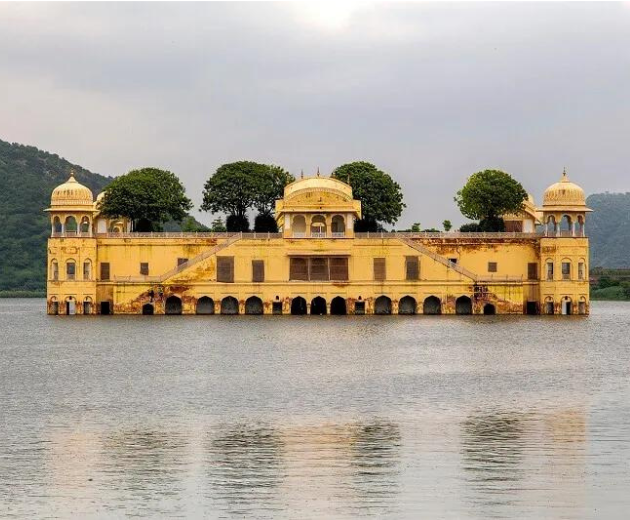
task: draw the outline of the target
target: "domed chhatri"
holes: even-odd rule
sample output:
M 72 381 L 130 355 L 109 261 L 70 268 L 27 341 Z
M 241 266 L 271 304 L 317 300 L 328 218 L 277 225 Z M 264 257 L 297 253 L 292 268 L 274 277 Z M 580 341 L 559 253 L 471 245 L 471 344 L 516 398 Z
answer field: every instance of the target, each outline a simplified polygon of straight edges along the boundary
M 543 203 L 543 207 L 558 207 L 558 209 L 569 208 L 574 208 L 578 207 L 583 208 L 586 206 L 586 201 L 584 191 L 580 186 L 570 181 L 565 170 L 564 170 L 560 181 L 555 183 L 548 187 L 544 193 Z
M 93 206 L 93 195 L 91 190 L 77 181 L 74 176 L 74 172 L 71 172 L 70 178 L 64 183 L 55 188 L 52 193 L 51 200 L 51 207 L 57 207 Z

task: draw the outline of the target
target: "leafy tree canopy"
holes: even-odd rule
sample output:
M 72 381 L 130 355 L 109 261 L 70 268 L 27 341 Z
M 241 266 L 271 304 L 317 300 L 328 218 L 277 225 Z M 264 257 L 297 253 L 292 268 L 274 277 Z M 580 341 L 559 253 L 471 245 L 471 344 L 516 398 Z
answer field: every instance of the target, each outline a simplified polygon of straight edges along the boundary
M 223 220 L 221 217 L 216 217 L 212 222 L 211 227 L 211 231 L 214 232 L 223 232 L 227 231 L 227 229 Z
M 356 230 L 370 230 L 378 228 L 378 221 L 394 225 L 401 215 L 403 210 L 406 206 L 403 201 L 403 197 L 400 185 L 393 180 L 388 174 L 380 170 L 373 164 L 361 161 L 357 161 L 339 166 L 332 172 L 332 177 L 347 183 L 352 187 L 354 197 L 361 201 L 363 222 L 357 222 Z
M 521 184 L 507 173 L 497 170 L 485 170 L 473 174 L 462 189 L 458 191 L 455 200 L 464 216 L 473 220 L 496 222 L 502 215 L 517 212 L 523 208 L 523 204 L 527 197 L 527 193 Z
M 204 188 L 202 210 L 209 211 L 213 213 L 222 212 L 243 219 L 250 208 L 255 208 L 262 214 L 272 214 L 276 199 L 282 198 L 284 186 L 293 181 L 294 177 L 279 166 L 267 165 L 249 161 L 239 161 L 220 166 L 212 176 L 206 182 Z
M 192 202 L 185 195 L 185 188 L 176 175 L 169 171 L 153 168 L 145 168 L 131 171 L 126 174 L 116 178 L 105 190 L 105 195 L 100 203 L 100 210 L 104 215 L 112 217 L 125 217 L 131 219 L 135 231 L 140 224 L 143 228 L 146 224 L 153 229 L 170 220 L 181 222 L 187 215 L 187 210 L 192 209 Z

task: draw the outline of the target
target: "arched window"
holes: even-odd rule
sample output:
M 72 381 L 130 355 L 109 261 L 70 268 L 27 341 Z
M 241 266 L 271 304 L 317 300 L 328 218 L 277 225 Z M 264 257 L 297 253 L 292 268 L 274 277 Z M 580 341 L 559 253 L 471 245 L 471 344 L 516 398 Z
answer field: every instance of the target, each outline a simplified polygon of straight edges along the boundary
M 293 236 L 299 238 L 305 236 L 306 232 L 306 221 L 304 215 L 297 215 L 293 217 L 292 224 Z
M 307 304 L 305 299 L 299 296 L 291 299 L 291 315 L 303 315 L 307 314 Z
M 53 233 L 56 234 L 60 234 L 63 232 L 63 228 L 62 223 L 59 217 L 55 216 L 53 220 Z
M 165 306 L 165 315 L 182 315 L 182 302 L 179 297 L 172 295 L 174 296 L 170 296 L 166 299 Z
M 388 315 L 392 313 L 392 303 L 390 298 L 384 295 L 383 295 L 375 299 L 374 306 L 374 314 L 381 315 Z
M 406 296 L 401 298 L 399 302 L 398 310 L 399 314 L 406 315 L 412 315 L 416 314 L 416 310 L 417 304 L 416 300 L 411 296 Z
M 553 315 L 555 311 L 555 307 L 553 298 L 549 296 L 545 298 L 545 314 L 552 315 Z
M 76 278 L 76 264 L 74 260 L 68 260 L 66 263 L 66 279 L 69 280 L 75 280 Z
M 466 296 L 460 296 L 456 301 L 456 314 L 461 315 L 469 315 L 473 313 L 472 305 L 472 301 L 470 297 Z
M 549 281 L 553 281 L 554 279 L 554 264 L 552 259 L 547 259 L 546 262 L 546 280 Z
M 571 274 L 572 268 L 572 263 L 570 259 L 566 258 L 565 257 L 562 261 L 561 267 L 562 271 L 562 280 L 571 280 L 572 272 Z
M 581 237 L 584 236 L 584 218 L 581 214 L 577 219 L 577 231 L 576 235 Z
M 568 215 L 563 215 L 560 224 L 560 236 L 573 236 L 573 225 L 571 217 Z
M 441 303 L 440 299 L 435 296 L 429 296 L 424 300 L 423 307 L 423 314 L 430 315 L 441 315 Z
M 311 221 L 311 237 L 317 237 L 322 238 L 326 236 L 326 223 L 324 215 L 315 215 Z
M 332 219 L 331 225 L 331 229 L 333 237 L 340 237 L 345 236 L 345 220 L 343 216 L 339 215 L 335 215 Z
M 246 300 L 245 307 L 245 314 L 259 315 L 263 313 L 263 302 L 259 297 L 253 296 Z
M 91 262 L 90 260 L 86 260 L 83 264 L 83 280 L 91 280 L 91 271 L 92 273 L 91 266 Z
M 58 281 L 59 279 L 59 268 L 57 260 L 53 259 L 51 262 L 50 277 L 50 279 L 54 281 Z
M 65 223 L 64 227 L 66 232 L 69 233 L 76 233 L 77 231 L 77 222 L 74 216 L 68 216 L 65 221 Z
M 557 231 L 557 226 L 555 217 L 551 214 L 547 219 L 546 225 L 545 228 L 545 234 L 551 236 L 555 236 Z
M 81 220 L 80 230 L 81 234 L 89 234 L 90 228 L 90 221 L 88 217 L 84 216 Z

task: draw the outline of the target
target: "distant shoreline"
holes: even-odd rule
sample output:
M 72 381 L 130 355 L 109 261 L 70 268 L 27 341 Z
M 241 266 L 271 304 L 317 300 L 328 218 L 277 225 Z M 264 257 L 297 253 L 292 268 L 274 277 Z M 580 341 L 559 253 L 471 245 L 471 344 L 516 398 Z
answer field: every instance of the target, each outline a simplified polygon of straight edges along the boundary
M 25 291 L 13 290 L 11 291 L 0 291 L 0 298 L 46 298 L 46 291 Z

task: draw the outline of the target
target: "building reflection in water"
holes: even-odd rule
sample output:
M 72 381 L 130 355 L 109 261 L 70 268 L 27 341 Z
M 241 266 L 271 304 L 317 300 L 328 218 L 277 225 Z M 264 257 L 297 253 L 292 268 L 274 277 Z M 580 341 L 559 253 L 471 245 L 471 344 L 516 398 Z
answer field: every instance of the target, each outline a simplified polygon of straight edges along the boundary
M 122 502 L 133 501 L 136 508 L 143 513 L 152 511 L 166 513 L 173 513 L 181 510 L 180 500 L 183 489 L 182 479 L 187 466 L 185 455 L 187 443 L 179 433 L 169 433 L 161 431 L 133 429 L 103 436 L 103 465 L 100 469 L 105 478 L 105 482 Z
M 366 425 L 360 424 L 353 426 L 351 450 L 354 486 L 360 498 L 375 504 L 383 503 L 383 498 L 389 498 L 397 491 L 399 479 L 400 465 L 401 434 L 398 426 L 390 422 L 377 422 Z
M 397 425 L 387 422 L 373 422 L 364 424 L 301 425 L 280 430 L 276 428 L 245 425 L 212 433 L 207 445 L 207 458 L 206 469 L 210 498 L 219 502 L 218 507 L 234 514 L 246 515 L 255 512 L 273 517 L 275 512 L 283 510 L 303 510 L 305 506 L 313 515 L 327 517 L 363 512 L 384 513 L 395 500 L 399 473 L 401 435 Z
M 277 491 L 284 477 L 283 457 L 284 453 L 284 442 L 276 429 L 270 427 L 239 425 L 239 426 L 213 433 L 207 445 L 206 477 L 208 481 L 210 498 L 223 502 L 230 512 L 243 514 L 252 509 L 273 511 L 276 507 Z
M 545 414 L 507 413 L 473 416 L 464 421 L 461 428 L 462 460 L 465 480 L 472 492 L 471 499 L 474 506 L 482 509 L 482 515 L 500 511 L 501 507 L 513 507 L 517 500 L 521 507 L 539 507 L 541 516 L 545 514 L 544 509 L 552 502 L 559 513 L 564 505 L 569 511 L 584 500 L 584 454 L 586 439 L 585 411 L 579 410 L 561 410 Z

